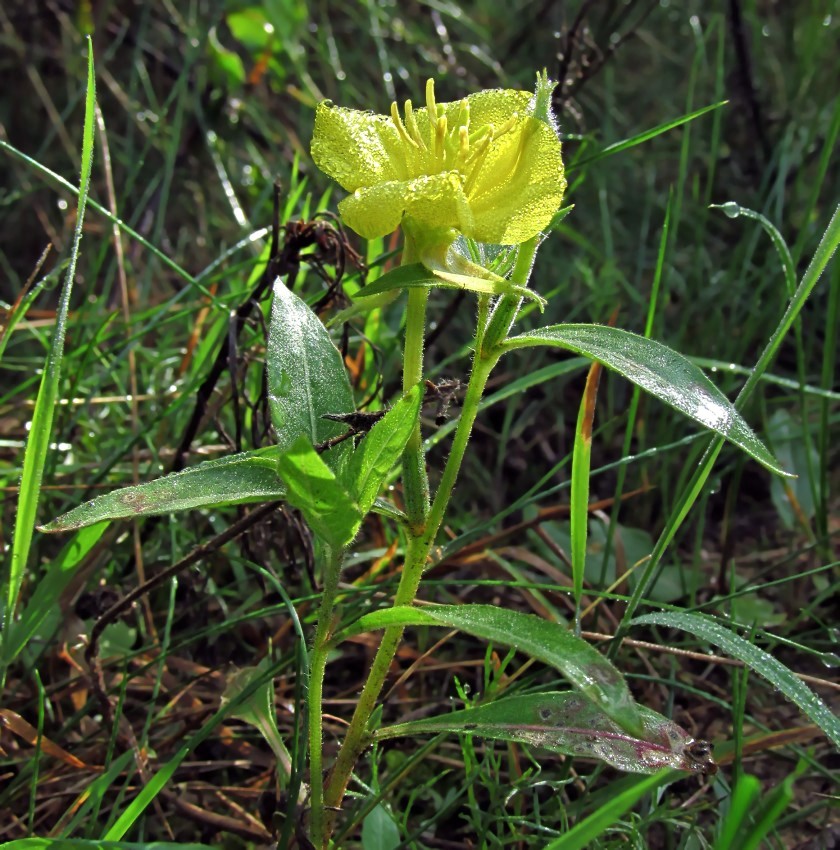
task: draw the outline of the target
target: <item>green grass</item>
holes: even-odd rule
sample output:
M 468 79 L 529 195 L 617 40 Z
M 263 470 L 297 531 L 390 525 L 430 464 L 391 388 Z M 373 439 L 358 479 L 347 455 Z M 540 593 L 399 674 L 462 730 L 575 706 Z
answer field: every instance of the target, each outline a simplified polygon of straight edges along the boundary
M 836 817 L 836 749 L 773 685 L 772 662 L 814 678 L 807 686 L 836 706 L 837 628 L 837 339 L 840 334 L 840 265 L 827 262 L 840 187 L 836 48 L 840 24 L 817 0 L 792 4 L 740 3 L 754 96 L 750 97 L 731 17 L 695 0 L 682 4 L 592 3 L 570 51 L 561 120 L 573 210 L 542 249 L 531 285 L 550 302 L 543 316 L 530 306 L 518 332 L 557 322 L 604 322 L 652 337 L 695 359 L 798 479 L 787 484 L 729 445 L 710 457 L 708 436 L 613 373 L 601 376 L 592 434 L 588 498 L 610 502 L 589 518 L 586 562 L 568 546 L 571 457 L 587 365 L 538 347 L 507 358 L 493 376 L 447 522 L 446 547 L 422 586 L 421 598 L 451 604 L 477 601 L 571 623 L 582 577 L 583 635 L 617 633 L 649 644 L 613 643 L 610 651 L 638 700 L 716 744 L 720 773 L 654 788 L 589 760 L 566 761 L 524 745 L 449 735 L 378 743 L 361 762 L 338 823 L 339 847 L 533 847 L 774 848 L 823 839 Z M 583 4 L 418 4 L 305 4 L 287 0 L 226 20 L 223 4 L 92 8 L 99 127 L 88 104 L 84 3 L 65 12 L 4 10 L 0 150 L 5 178 L 0 197 L 0 285 L 5 333 L 0 339 L 0 474 L 6 611 L 17 602 L 18 624 L 3 627 L 4 688 L 0 712 L 0 842 L 29 838 L 254 846 L 276 825 L 281 846 L 293 846 L 296 790 L 305 777 L 304 672 L 320 587 L 305 526 L 291 512 L 280 512 L 157 589 L 101 635 L 104 670 L 119 725 L 105 723 L 84 672 L 84 639 L 106 605 L 236 523 L 244 508 L 205 509 L 158 519 L 122 520 L 59 538 L 33 528 L 97 495 L 170 472 L 212 363 L 230 340 L 229 318 L 260 282 L 270 242 L 275 179 L 280 181 L 280 224 L 335 209 L 336 193 L 307 155 L 315 104 L 322 98 L 383 113 L 394 97 L 418 99 L 433 74 L 440 101 L 492 86 L 530 87 L 538 67 L 557 75 L 566 34 Z M 459 634 L 417 628 L 397 660 L 407 680 L 390 677 L 381 725 L 448 710 L 485 695 L 557 689 L 552 670 Z M 270 302 L 264 299 L 240 328 L 231 361 L 210 397 L 183 465 L 271 445 L 262 376 Z M 396 588 L 402 551 L 391 521 L 370 519 L 343 575 L 340 629 L 383 604 Z M 272 750 L 253 727 L 218 710 L 228 675 L 263 662 L 274 680 L 277 723 L 294 768 L 287 787 L 277 788 Z M 400 314 L 391 309 L 351 333 L 354 379 L 357 402 L 384 383 L 388 405 L 399 382 Z M 334 648 L 325 683 L 325 758 L 334 758 L 375 642 L 361 635 Z M 474 303 L 437 289 L 430 300 L 430 318 L 446 326 L 428 350 L 431 377 L 464 377 Z M 304 260 L 291 288 L 312 304 L 326 291 L 314 263 Z M 433 477 L 448 456 L 452 422 L 429 435 Z M 374 269 L 397 247 L 386 239 L 368 246 L 349 240 Z M 641 142 L 645 133 L 724 100 L 729 104 Z M 732 201 L 762 218 L 732 217 L 708 205 Z M 35 744 L 16 732 L 19 717 L 41 734 Z M 91 139 L 93 162 L 85 220 L 75 210 L 86 198 Z M 715 616 L 728 637 L 713 634 L 699 614 Z M 486 538 L 519 522 L 531 523 L 499 539 Z M 629 580 L 611 583 L 651 551 Z M 799 313 L 783 319 L 797 286 Z M 82 762 L 54 756 L 50 741 Z M 348 264 L 348 289 L 361 281 Z

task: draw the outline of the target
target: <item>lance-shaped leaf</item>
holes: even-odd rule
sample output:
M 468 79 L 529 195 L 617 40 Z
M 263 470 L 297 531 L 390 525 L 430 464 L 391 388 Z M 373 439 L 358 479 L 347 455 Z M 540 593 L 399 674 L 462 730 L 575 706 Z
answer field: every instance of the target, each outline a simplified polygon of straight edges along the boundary
M 483 276 L 463 274 L 449 271 L 443 267 L 431 269 L 420 263 L 398 267 L 388 272 L 374 282 L 364 287 L 355 297 L 360 298 L 371 297 L 395 290 L 422 287 L 437 287 L 463 290 L 492 295 L 515 295 L 537 301 L 542 306 L 545 302 L 538 293 L 523 286 L 517 285 L 506 279 L 483 270 Z
M 653 773 L 665 767 L 692 772 L 713 773 L 716 769 L 705 742 L 698 742 L 671 720 L 644 706 L 638 706 L 641 728 L 639 735 L 631 735 L 589 700 L 574 692 L 552 692 L 514 696 L 476 707 L 381 728 L 374 733 L 377 740 L 399 737 L 448 732 L 474 734 L 485 738 L 519 742 L 542 747 L 562 754 L 600 759 L 621 770 L 640 773 Z
M 641 616 L 631 620 L 631 625 L 657 625 L 680 629 L 714 645 L 743 662 L 746 666 L 766 679 L 805 713 L 813 723 L 819 726 L 836 747 L 840 750 L 840 720 L 819 696 L 811 690 L 788 668 L 771 655 L 707 616 L 681 612 L 661 612 Z
M 720 435 L 739 447 L 772 472 L 783 475 L 787 474 L 730 402 L 702 371 L 684 356 L 657 342 L 618 328 L 587 324 L 570 324 L 550 326 L 510 338 L 503 345 L 507 351 L 542 345 L 553 346 L 585 355 L 620 373 L 634 383 L 703 426 Z
M 311 444 L 316 445 L 342 434 L 345 429 L 340 423 L 322 418 L 323 414 L 345 414 L 355 411 L 353 396 L 343 361 L 324 326 L 312 310 L 279 279 L 275 283 L 266 356 L 270 410 L 279 445 L 284 450 L 290 447 L 302 436 L 306 436 Z M 338 459 L 350 451 L 349 443 L 342 443 L 324 455 L 328 465 L 335 469 Z
M 643 731 L 638 707 L 633 699 L 620 672 L 590 644 L 570 633 L 565 626 L 544 620 L 536 616 L 487 605 L 461 605 L 463 606 L 397 607 L 381 610 L 363 616 L 334 639 L 335 643 L 354 635 L 391 626 L 441 626 L 457 629 L 483 639 L 515 648 L 559 670 L 582 693 L 622 729 L 637 736 Z
M 373 505 L 387 476 L 401 455 L 418 417 L 423 398 L 422 385 L 416 385 L 404 396 L 374 425 L 357 446 L 349 463 L 341 469 L 339 477 L 346 490 L 355 493 L 357 503 L 362 515 L 366 515 Z
M 101 521 L 177 512 L 196 508 L 270 501 L 285 498 L 285 488 L 277 472 L 278 446 L 204 462 L 194 467 L 139 485 L 119 489 L 96 498 L 75 508 L 40 528 L 44 532 L 56 532 L 78 529 Z
M 312 446 L 307 437 L 301 436 L 278 460 L 278 468 L 287 488 L 287 501 L 300 510 L 314 533 L 335 549 L 343 549 L 355 536 L 362 521 L 362 516 L 355 502 Z

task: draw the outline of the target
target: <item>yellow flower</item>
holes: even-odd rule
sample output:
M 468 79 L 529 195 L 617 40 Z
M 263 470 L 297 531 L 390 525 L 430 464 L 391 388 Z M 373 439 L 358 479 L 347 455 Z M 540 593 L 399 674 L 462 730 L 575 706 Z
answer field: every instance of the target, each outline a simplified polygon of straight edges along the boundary
M 344 223 L 366 239 L 384 236 L 402 225 L 421 256 L 438 253 L 460 233 L 479 242 L 503 245 L 519 245 L 546 228 L 561 203 L 566 184 L 558 134 L 544 101 L 551 86 L 542 76 L 542 106 L 538 106 L 539 95 L 513 90 L 487 90 L 453 103 L 436 104 L 432 79 L 426 85 L 426 107 L 415 110 L 407 100 L 402 117 L 395 102 L 390 117 L 339 107 L 326 100 L 317 107 L 311 156 L 319 167 L 351 194 L 338 205 Z

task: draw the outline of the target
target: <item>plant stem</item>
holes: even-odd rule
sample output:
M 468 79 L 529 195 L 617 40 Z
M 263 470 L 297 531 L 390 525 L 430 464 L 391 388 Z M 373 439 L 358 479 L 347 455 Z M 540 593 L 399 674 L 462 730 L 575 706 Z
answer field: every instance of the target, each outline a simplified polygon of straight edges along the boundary
M 429 507 L 429 487 L 422 442 L 420 415 L 408 440 L 402 456 L 403 472 L 403 494 L 406 514 L 411 532 L 416 535 L 423 531 Z M 403 393 L 408 392 L 422 380 L 425 327 L 425 314 L 428 297 L 428 288 L 409 288 L 406 318 L 406 330 L 403 373 Z
M 318 613 L 316 632 L 310 656 L 309 692 L 307 697 L 309 730 L 311 813 L 311 831 L 316 847 L 321 846 L 324 839 L 323 746 L 322 724 L 323 684 L 327 660 L 332 614 L 336 598 L 344 550 L 329 550 L 325 565 L 323 593 Z
M 467 446 L 483 392 L 490 374 L 500 356 L 500 352 L 494 351 L 483 355 L 476 349 L 472 372 L 452 446 L 435 498 L 427 517 L 424 528 L 418 535 L 410 530 L 405 561 L 398 589 L 394 601 L 395 606 L 409 605 L 414 601 L 429 553 L 446 512 Z M 335 764 L 328 780 L 324 800 L 327 806 L 337 807 L 343 798 L 354 764 L 368 743 L 368 723 L 403 634 L 403 628 L 395 627 L 386 629 Z M 328 814 L 328 834 L 333 818 Z M 477 335 L 484 331 L 480 326 Z

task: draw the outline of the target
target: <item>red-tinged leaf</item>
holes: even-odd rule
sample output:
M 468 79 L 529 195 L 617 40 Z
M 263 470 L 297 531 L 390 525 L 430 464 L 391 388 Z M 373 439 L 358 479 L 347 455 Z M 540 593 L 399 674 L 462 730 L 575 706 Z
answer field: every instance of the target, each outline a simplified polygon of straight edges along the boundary
M 696 741 L 684 730 L 672 721 L 644 706 L 638 707 L 642 727 L 640 736 L 630 735 L 589 700 L 574 692 L 552 692 L 511 697 L 478 707 L 456 711 L 446 715 L 421 719 L 379 729 L 375 734 L 376 740 L 398 737 L 447 732 L 474 734 L 485 738 L 521 742 L 568 755 L 596 758 L 626 772 L 653 773 L 665 767 L 696 773 L 713 773 L 717 770 L 706 741 Z

